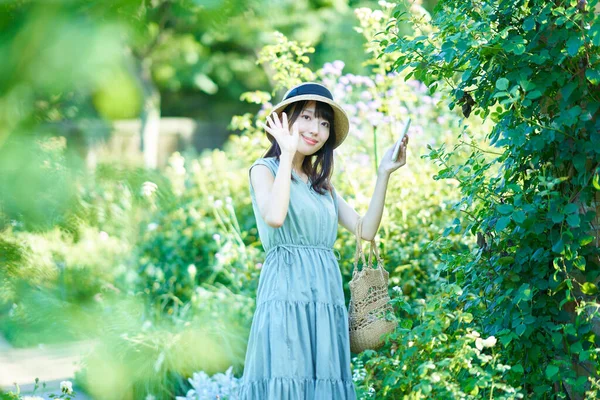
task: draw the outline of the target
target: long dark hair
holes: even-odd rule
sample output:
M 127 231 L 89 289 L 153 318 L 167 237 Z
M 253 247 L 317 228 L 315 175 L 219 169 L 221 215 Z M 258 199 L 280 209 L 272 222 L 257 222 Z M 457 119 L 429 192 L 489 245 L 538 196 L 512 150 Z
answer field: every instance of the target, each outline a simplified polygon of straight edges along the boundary
M 311 186 L 314 191 L 322 195 L 327 191 L 332 192 L 332 187 L 330 179 L 334 168 L 333 152 L 335 140 L 334 111 L 330 105 L 322 102 L 316 101 L 315 117 L 322 118 L 329 122 L 329 128 L 330 132 L 329 137 L 323 146 L 317 152 L 310 156 L 306 156 L 303 161 L 302 167 L 302 171 L 310 177 L 311 181 Z M 281 113 L 285 112 L 288 117 L 288 122 L 290 126 L 295 122 L 310 100 L 302 100 L 289 104 Z M 276 157 L 278 161 L 281 154 L 281 150 L 277 142 L 273 136 L 267 132 L 267 136 L 272 144 L 263 157 L 263 158 Z M 291 175 L 292 182 L 297 182 L 298 179 Z

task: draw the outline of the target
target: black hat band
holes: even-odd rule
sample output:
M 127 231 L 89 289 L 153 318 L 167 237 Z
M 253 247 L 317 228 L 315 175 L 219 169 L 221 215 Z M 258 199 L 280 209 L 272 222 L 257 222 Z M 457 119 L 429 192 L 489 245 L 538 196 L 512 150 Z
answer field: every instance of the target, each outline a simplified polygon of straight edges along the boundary
M 326 88 L 320 85 L 314 84 L 305 84 L 291 90 L 289 94 L 285 98 L 284 100 L 290 99 L 290 98 L 303 95 L 317 95 L 325 97 L 333 101 L 333 97 L 330 91 Z

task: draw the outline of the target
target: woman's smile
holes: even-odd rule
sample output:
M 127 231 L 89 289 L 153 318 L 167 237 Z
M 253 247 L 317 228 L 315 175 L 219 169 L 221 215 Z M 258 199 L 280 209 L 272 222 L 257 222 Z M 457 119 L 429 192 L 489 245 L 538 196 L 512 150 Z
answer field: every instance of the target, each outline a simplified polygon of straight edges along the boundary
M 308 143 L 310 145 L 314 145 L 318 142 L 317 141 L 313 141 L 310 139 L 304 136 L 302 136 L 306 143 Z

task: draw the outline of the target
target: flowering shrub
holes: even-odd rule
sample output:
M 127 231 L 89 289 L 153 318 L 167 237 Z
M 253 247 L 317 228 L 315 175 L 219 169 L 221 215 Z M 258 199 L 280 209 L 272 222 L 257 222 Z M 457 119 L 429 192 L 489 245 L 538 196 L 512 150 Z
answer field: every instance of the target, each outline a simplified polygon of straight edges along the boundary
M 185 397 L 177 396 L 176 400 L 238 400 L 237 391 L 241 379 L 234 377 L 232 371 L 233 367 L 229 367 L 225 373 L 218 373 L 210 377 L 203 371 L 196 372 L 188 380 L 192 387 L 187 393 Z
M 437 292 L 417 301 L 409 303 L 399 287 L 395 287 L 391 303 L 402 317 L 397 331 L 389 336 L 389 346 L 380 352 L 366 351 L 355 357 L 353 363 L 360 368 L 360 378 L 354 380 L 360 399 L 397 398 L 410 394 L 411 399 L 445 398 L 452 399 L 478 399 L 482 398 L 505 399 L 523 398 L 520 389 L 510 386 L 508 372 L 512 367 L 502 364 L 500 351 L 496 348 L 497 340 L 492 336 L 484 338 L 474 327 L 472 314 L 462 311 L 465 305 L 456 300 L 462 295 L 462 289 L 456 285 L 448 284 L 440 287 Z

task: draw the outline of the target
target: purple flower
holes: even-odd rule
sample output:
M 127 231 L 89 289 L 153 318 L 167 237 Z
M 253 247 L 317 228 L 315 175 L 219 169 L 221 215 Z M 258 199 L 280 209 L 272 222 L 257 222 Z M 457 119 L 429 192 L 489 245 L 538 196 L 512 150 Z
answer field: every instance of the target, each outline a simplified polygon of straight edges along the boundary
M 335 74 L 336 71 L 331 63 L 325 63 L 323 67 L 322 73 L 327 75 L 328 74 Z
M 378 126 L 382 121 L 384 116 L 383 113 L 379 112 L 373 112 L 375 113 L 371 113 L 370 116 L 369 120 L 373 126 Z
M 364 112 L 368 111 L 369 108 L 364 102 L 360 101 L 356 103 L 356 107 L 361 111 Z
M 381 101 L 377 99 L 376 99 L 367 103 L 368 107 L 375 110 L 379 109 L 381 106 Z
M 374 81 L 370 78 L 368 77 L 364 77 L 363 82 L 367 87 L 372 88 L 376 86 Z
M 333 62 L 334 69 L 335 67 L 340 73 L 343 68 L 344 68 L 345 64 L 344 62 L 340 60 L 337 60 Z
M 347 113 L 351 115 L 355 115 L 357 111 L 356 105 L 348 104 L 344 106 L 344 108 L 347 112 Z
M 365 90 L 366 91 L 362 91 L 360 95 L 361 99 L 367 101 L 372 99 L 373 97 L 371 93 Z

